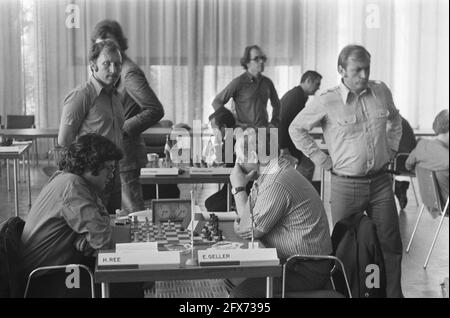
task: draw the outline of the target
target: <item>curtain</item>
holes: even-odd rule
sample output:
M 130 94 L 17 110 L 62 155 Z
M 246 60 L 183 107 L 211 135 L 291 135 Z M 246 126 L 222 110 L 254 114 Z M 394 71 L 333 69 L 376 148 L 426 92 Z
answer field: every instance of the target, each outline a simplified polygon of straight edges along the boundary
M 58 127 L 64 97 L 72 89 L 88 79 L 87 58 L 91 31 L 97 22 L 106 18 L 117 20 L 122 26 L 129 43 L 128 55 L 144 70 L 151 86 L 163 104 L 166 112 L 165 119 L 191 124 L 193 119 L 202 119 L 205 124 L 212 110 L 211 103 L 216 94 L 244 70 L 238 62 L 246 45 L 259 44 L 268 57 L 265 74 L 272 79 L 280 97 L 299 82 L 301 74 L 308 69 L 314 69 L 323 75 L 322 91 L 338 84 L 337 57 L 342 47 L 349 43 L 364 44 L 372 55 L 371 78 L 384 81 L 392 90 L 397 107 L 414 128 L 431 128 L 432 120 L 439 110 L 448 106 L 448 2 L 444 0 L 149 0 L 9 0 L 0 2 L 2 46 L 9 45 L 0 51 L 1 114 L 23 111 L 24 99 L 28 109 L 36 114 L 38 127 Z M 23 85 L 21 47 L 20 2 L 33 4 L 34 47 L 28 47 L 25 59 L 35 58 L 35 79 L 28 79 Z M 24 90 L 28 85 L 34 87 L 37 102 L 35 109 L 29 107 Z M 79 27 L 68 27 L 67 20 L 73 12 L 66 9 L 75 6 L 79 13 Z
M 0 115 L 2 119 L 1 124 L 6 124 L 6 114 L 25 114 L 24 93 L 23 70 L 22 64 L 21 35 L 22 26 L 21 15 L 21 5 L 19 1 L 13 0 L 0 1 Z

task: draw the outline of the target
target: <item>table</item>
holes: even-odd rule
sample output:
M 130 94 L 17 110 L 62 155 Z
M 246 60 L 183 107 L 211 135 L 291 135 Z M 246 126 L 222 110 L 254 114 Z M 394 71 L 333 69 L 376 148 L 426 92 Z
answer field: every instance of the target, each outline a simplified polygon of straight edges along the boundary
M 36 142 L 38 138 L 52 138 L 54 143 L 54 147 L 57 147 L 57 140 L 59 129 L 57 128 L 28 128 L 24 129 L 0 129 L 0 134 L 12 138 L 21 138 L 32 139 L 35 146 L 36 159 L 36 165 L 38 165 L 38 147 Z
M 29 150 L 32 146 L 32 142 L 27 143 L 15 144 L 12 145 L 18 147 L 18 151 L 14 152 L 0 152 L 0 159 L 12 159 L 14 164 L 14 184 L 15 206 L 15 214 L 18 218 L 19 215 L 18 190 L 18 168 L 19 160 L 26 152 L 27 160 L 27 171 L 28 193 L 28 202 L 31 207 L 31 194 L 30 171 L 30 161 Z M 10 176 L 8 172 L 8 177 Z M 8 181 L 9 182 L 9 177 Z
M 239 265 L 217 266 L 201 266 L 197 265 L 189 266 L 185 265 L 185 260 L 191 256 L 190 255 L 181 255 L 181 261 L 178 268 L 168 268 L 163 266 L 159 266 L 151 269 L 110 269 L 98 268 L 97 262 L 94 274 L 94 282 L 101 283 L 102 295 L 103 299 L 109 297 L 109 284 L 123 282 L 144 282 L 148 281 L 206 279 L 226 278 L 247 277 L 266 277 L 266 297 L 273 297 L 273 278 L 282 276 L 281 265 Z M 220 227 L 229 241 L 243 241 L 234 233 L 232 221 L 220 221 Z M 194 253 L 196 258 L 198 253 Z M 112 239 L 114 243 L 114 235 Z
M 227 184 L 227 210 L 230 211 L 231 201 L 231 193 L 229 175 L 191 175 L 187 167 L 183 173 L 176 176 L 161 176 L 141 175 L 140 180 L 141 184 L 156 184 L 156 197 L 158 200 L 159 196 L 158 184 L 192 184 L 215 183 L 223 183 Z

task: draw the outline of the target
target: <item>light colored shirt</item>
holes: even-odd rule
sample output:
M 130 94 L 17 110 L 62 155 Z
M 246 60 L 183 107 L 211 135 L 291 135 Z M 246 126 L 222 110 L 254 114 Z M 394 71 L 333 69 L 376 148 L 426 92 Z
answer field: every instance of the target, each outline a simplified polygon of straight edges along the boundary
M 398 149 L 402 131 L 401 118 L 394 104 L 390 90 L 384 83 L 376 81 L 369 81 L 368 88 L 358 95 L 354 94 L 342 83 L 338 86 L 328 90 L 318 96 L 298 114 L 290 126 L 289 133 L 295 145 L 317 165 L 327 168 L 330 157 L 332 162 L 332 170 L 338 174 L 350 176 L 362 176 L 379 171 L 390 162 Z M 318 126 L 322 127 L 329 154 L 324 153 L 308 133 L 312 129 Z
M 414 170 L 416 165 L 418 165 L 424 168 L 434 171 L 436 176 L 440 192 L 441 200 L 445 202 L 449 195 L 449 147 L 442 142 L 436 139 L 420 139 L 417 144 L 416 148 L 409 155 L 405 163 L 405 167 L 409 170 Z
M 96 133 L 105 137 L 115 143 L 122 150 L 122 130 L 124 123 L 124 111 L 119 96 L 114 88 L 108 92 L 92 75 L 87 82 L 74 89 L 65 99 L 59 128 L 58 141 L 59 145 L 64 146 L 68 146 L 79 136 L 91 133 Z
M 295 254 L 316 255 L 327 255 L 331 253 L 331 242 L 328 221 L 322 202 L 316 190 L 286 159 L 280 158 L 278 161 L 274 160 L 262 170 L 260 177 L 254 183 L 249 198 L 250 213 L 253 211 L 255 228 L 264 233 L 261 240 L 266 247 L 276 248 L 279 258 L 286 258 Z
M 108 213 L 97 193 L 81 176 L 61 171 L 57 171 L 50 179 L 48 183 L 42 190 L 33 205 L 27 217 L 22 236 L 24 270 L 30 271 L 37 267 L 43 266 L 60 265 L 79 262 L 82 256 L 75 245 L 82 235 L 94 250 L 108 246 L 111 237 L 110 218 Z
M 268 77 L 261 75 L 257 78 L 253 78 L 247 71 L 238 77 L 232 80 L 224 90 L 217 95 L 212 103 L 214 110 L 224 106 L 232 97 L 234 102 L 233 109 L 236 116 L 236 125 L 243 128 L 252 127 L 268 127 L 267 101 L 270 99 L 273 109 L 271 122 L 275 127 L 279 127 L 280 115 L 280 102 L 275 88 L 273 83 Z

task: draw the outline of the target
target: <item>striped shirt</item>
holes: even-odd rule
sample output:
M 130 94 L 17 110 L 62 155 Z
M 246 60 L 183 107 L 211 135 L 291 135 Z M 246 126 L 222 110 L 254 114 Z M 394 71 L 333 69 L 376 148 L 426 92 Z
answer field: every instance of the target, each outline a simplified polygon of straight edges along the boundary
M 266 247 L 276 248 L 279 258 L 286 258 L 294 254 L 315 255 L 328 255 L 332 252 L 328 220 L 321 200 L 313 186 L 295 169 L 289 163 L 286 159 L 281 158 L 272 162 L 265 167 L 260 176 L 253 186 L 249 198 L 250 209 L 254 216 L 255 228 L 266 234 L 260 239 Z

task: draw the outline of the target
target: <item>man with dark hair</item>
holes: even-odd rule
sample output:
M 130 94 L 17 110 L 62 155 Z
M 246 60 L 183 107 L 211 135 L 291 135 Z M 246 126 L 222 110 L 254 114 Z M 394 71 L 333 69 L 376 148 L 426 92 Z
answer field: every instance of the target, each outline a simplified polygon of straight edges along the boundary
M 437 136 L 433 139 L 420 139 L 417 144 L 416 148 L 409 155 L 405 165 L 408 170 L 414 170 L 416 165 L 434 171 L 436 176 L 440 193 L 441 202 L 445 202 L 449 195 L 449 110 L 445 109 L 438 113 L 433 123 L 433 129 Z
M 238 77 L 232 80 L 228 86 L 217 95 L 213 101 L 212 105 L 215 111 L 227 104 L 231 97 L 234 103 L 232 108 L 236 116 L 237 126 L 244 128 L 249 127 L 267 127 L 269 124 L 267 109 L 267 102 L 269 98 L 273 109 L 270 125 L 277 128 L 279 125 L 280 102 L 273 83 L 269 78 L 262 75 L 264 68 L 264 64 L 267 59 L 260 47 L 256 45 L 245 47 L 244 55 L 241 59 L 241 64 L 246 71 Z
M 89 63 L 92 74 L 87 82 L 80 85 L 67 95 L 64 101 L 59 130 L 58 138 L 58 142 L 61 146 L 66 147 L 70 145 L 77 137 L 90 133 L 97 133 L 111 140 L 115 145 L 121 149 L 123 144 L 122 129 L 124 122 L 124 111 L 118 95 L 114 86 L 120 75 L 122 60 L 121 54 L 119 48 L 115 42 L 110 40 L 92 44 L 89 54 Z M 114 179 L 108 187 L 104 195 L 104 202 L 109 212 L 114 214 L 116 209 L 120 209 L 120 178 L 116 175 Z
M 331 242 L 328 222 L 324 207 L 318 194 L 310 183 L 284 158 L 276 155 L 266 160 L 260 155 L 264 152 L 262 145 L 258 145 L 256 134 L 249 134 L 245 132 L 236 139 L 236 164 L 230 176 L 238 217 L 234 225 L 235 232 L 243 238 L 248 239 L 254 238 L 260 239 L 265 246 L 271 248 L 276 248 L 278 256 L 282 261 L 296 254 L 309 255 L 329 255 L 331 251 Z M 304 291 L 322 289 L 328 281 L 331 263 L 327 260 L 293 265 L 287 269 L 287 291 Z M 246 279 L 231 290 L 230 297 L 264 297 L 266 281 L 263 277 Z M 281 278 L 275 278 L 273 289 L 276 294 L 281 293 Z M 253 184 L 250 195 L 246 194 L 245 187 L 252 180 L 256 180 Z M 253 145 L 258 151 L 249 151 Z M 270 146 L 266 138 L 266 149 Z
M 149 85 L 144 72 L 125 53 L 128 47 L 128 42 L 123 33 L 121 26 L 117 21 L 111 20 L 101 20 L 95 27 L 91 37 L 91 42 L 94 43 L 109 39 L 115 41 L 118 45 L 120 49 L 122 57 L 122 66 L 120 79 L 116 84 L 117 90 L 124 108 L 125 121 L 123 127 L 123 140 L 124 158 L 120 162 L 120 175 L 122 186 L 122 208 L 129 212 L 139 211 L 144 209 L 144 202 L 141 185 L 139 180 L 140 172 L 140 168 L 146 167 L 147 159 L 144 142 L 141 136 L 141 133 L 159 121 L 164 115 L 164 110 L 161 103 Z
M 401 278 L 402 245 L 399 227 L 398 217 L 392 185 L 392 179 L 387 171 L 387 167 L 394 157 L 398 149 L 401 136 L 401 118 L 395 106 L 390 90 L 384 83 L 377 81 L 369 81 L 371 57 L 365 48 L 359 45 L 348 45 L 340 52 L 338 60 L 338 71 L 342 78 L 339 86 L 329 89 L 318 96 L 299 113 L 290 126 L 289 133 L 296 147 L 312 160 L 317 165 L 331 172 L 331 211 L 333 224 L 346 217 L 365 212 L 374 221 L 385 260 L 387 279 L 387 297 L 402 297 Z M 308 132 L 318 126 L 322 128 L 329 154 L 322 151 Z
M 122 152 L 113 142 L 106 138 L 96 134 L 87 134 L 80 137 L 66 148 L 62 159 L 59 164 L 60 170 L 55 173 L 41 191 L 28 214 L 22 236 L 23 247 L 22 251 L 23 269 L 25 276 L 37 267 L 69 264 L 86 263 L 86 257 L 93 256 L 94 252 L 102 248 L 108 247 L 111 235 L 110 220 L 108 213 L 100 198 L 108 180 L 112 178 L 117 161 L 122 158 Z M 47 289 L 51 293 L 54 286 L 50 285 Z M 46 297 L 45 292 L 39 296 Z
M 280 155 L 291 155 L 298 160 L 297 170 L 308 180 L 312 182 L 314 171 L 314 163 L 300 151 L 296 148 L 291 139 L 288 132 L 288 128 L 293 120 L 302 109 L 304 108 L 309 96 L 315 94 L 320 87 L 322 76 L 318 73 L 314 71 L 307 71 L 302 75 L 300 85 L 293 88 L 284 95 L 281 100 L 281 123 L 279 131 L 279 137 Z

